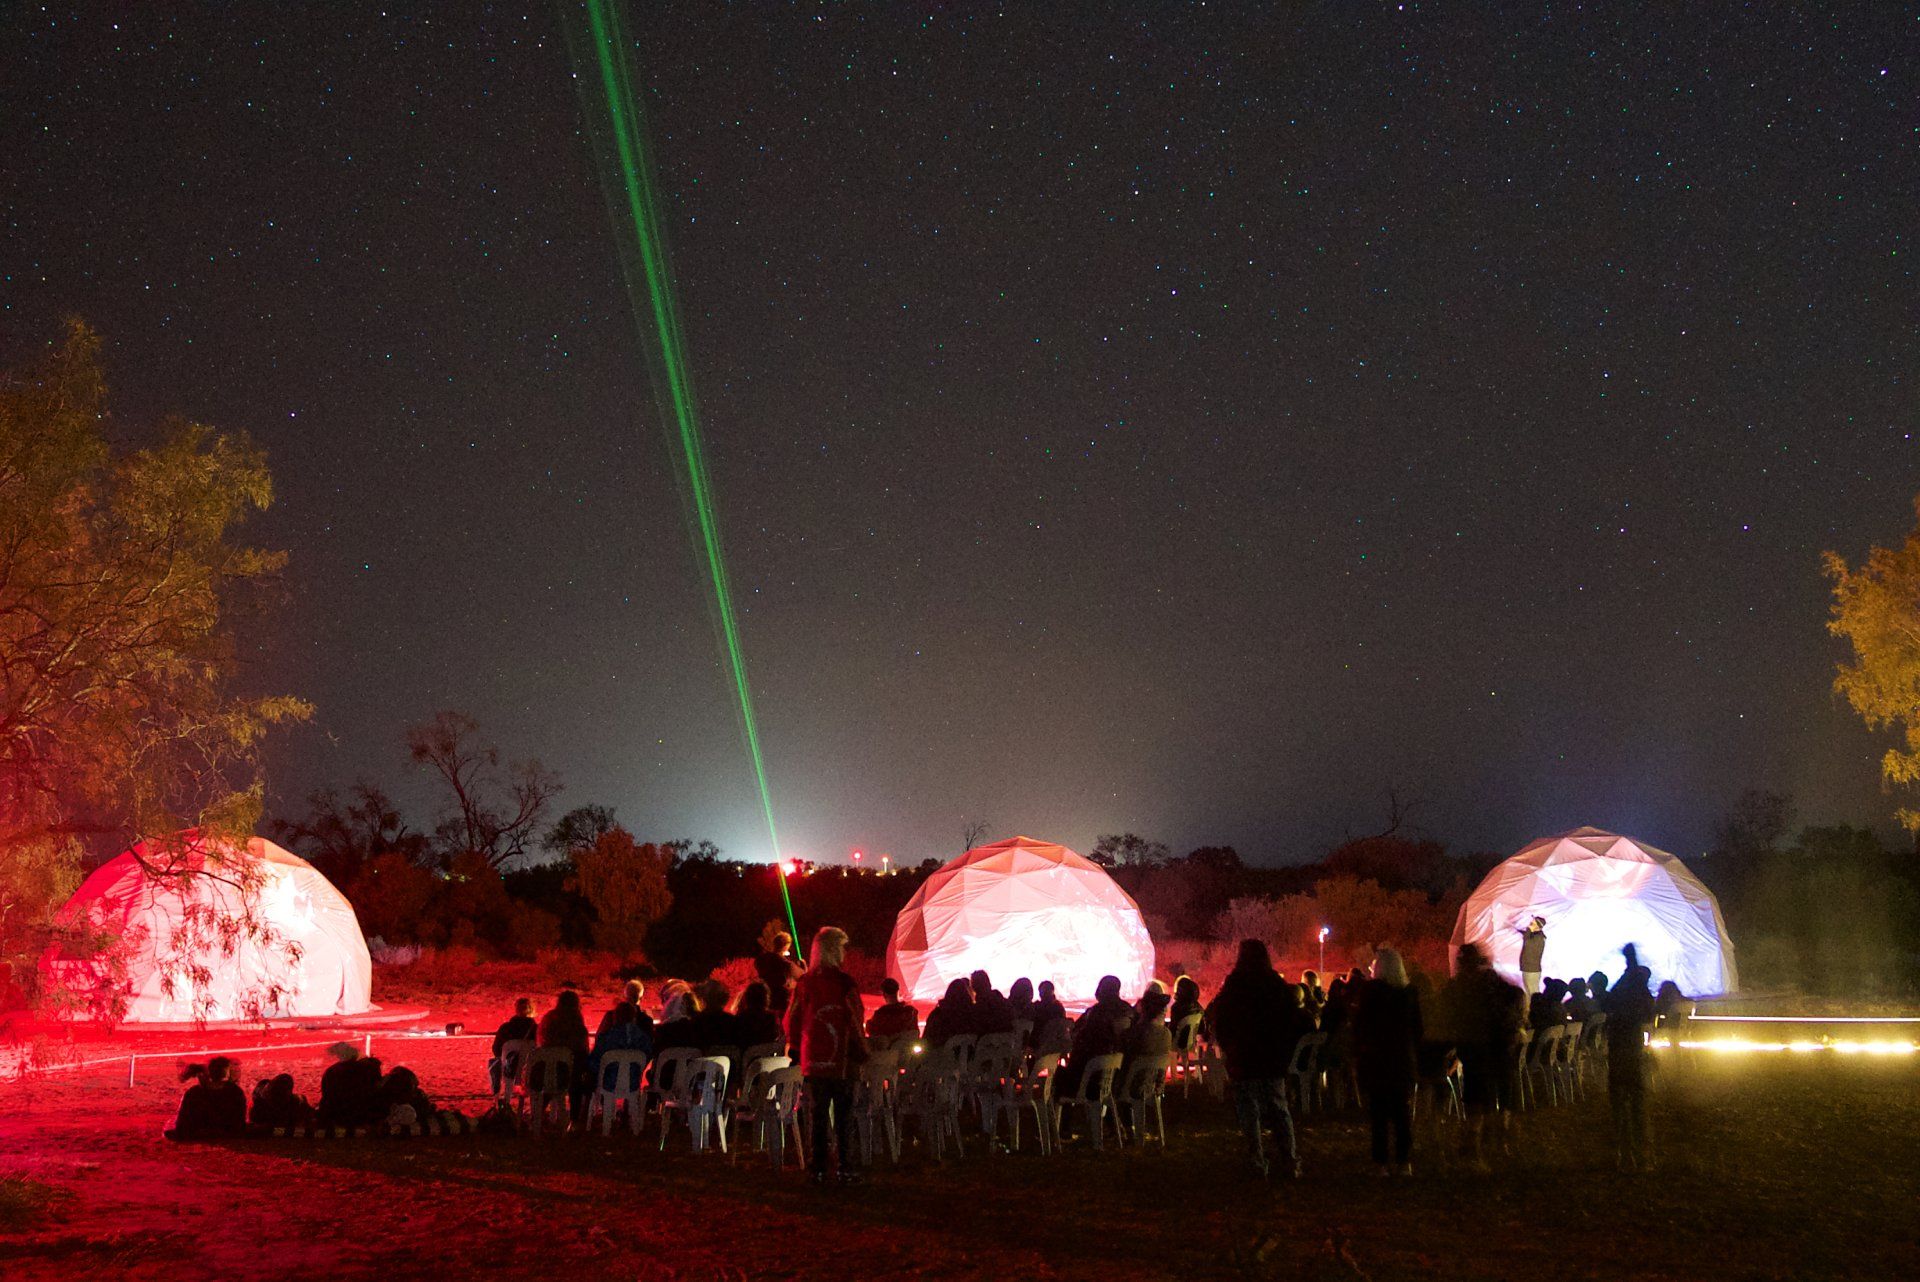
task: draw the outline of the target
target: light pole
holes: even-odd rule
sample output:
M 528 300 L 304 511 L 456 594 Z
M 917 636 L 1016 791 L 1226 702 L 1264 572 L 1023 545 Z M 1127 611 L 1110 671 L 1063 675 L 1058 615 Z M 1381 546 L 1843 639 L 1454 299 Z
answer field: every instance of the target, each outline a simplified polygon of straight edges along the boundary
M 1318 935 L 1319 957 L 1319 971 L 1324 980 L 1325 970 L 1325 943 L 1330 933 L 1330 926 L 1323 925 L 1319 928 Z

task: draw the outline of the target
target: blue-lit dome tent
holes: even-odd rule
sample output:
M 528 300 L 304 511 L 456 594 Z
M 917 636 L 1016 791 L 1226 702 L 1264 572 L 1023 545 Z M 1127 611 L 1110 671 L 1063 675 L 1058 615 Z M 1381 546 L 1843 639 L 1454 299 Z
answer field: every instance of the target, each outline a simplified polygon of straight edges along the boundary
M 1537 840 L 1494 868 L 1463 904 L 1451 941 L 1455 948 L 1470 942 L 1482 947 L 1497 970 L 1518 982 L 1521 932 L 1535 915 L 1546 919 L 1545 977 L 1574 978 L 1601 971 L 1612 981 L 1624 971 L 1623 944 L 1634 943 L 1640 962 L 1651 970 L 1654 986 L 1671 978 L 1688 997 L 1718 996 L 1737 990 L 1735 952 L 1715 897 L 1677 857 L 1634 840 L 1589 826 Z

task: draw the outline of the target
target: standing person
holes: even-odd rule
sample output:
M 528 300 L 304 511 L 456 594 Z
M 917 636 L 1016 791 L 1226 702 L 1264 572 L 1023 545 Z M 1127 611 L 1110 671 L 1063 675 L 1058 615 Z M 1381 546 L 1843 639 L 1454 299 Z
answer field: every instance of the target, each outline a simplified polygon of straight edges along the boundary
M 843 969 L 847 934 L 832 926 L 819 928 L 813 939 L 809 967 L 795 985 L 785 1020 L 787 1042 L 805 1080 L 812 1108 L 812 1142 L 809 1156 L 810 1176 L 816 1184 L 826 1183 L 829 1169 L 829 1133 L 837 1140 L 839 1155 L 838 1177 L 842 1184 L 859 1183 L 858 1152 L 854 1142 L 852 1098 L 854 1079 L 867 1054 L 862 1029 L 864 1006 L 856 984 Z
M 1650 972 L 1645 966 L 1633 965 L 1607 993 L 1603 1007 L 1608 1017 L 1604 1026 L 1608 1052 L 1608 1082 L 1618 1170 L 1630 1173 L 1648 1170 L 1651 1157 L 1646 1108 L 1651 1062 L 1645 1036 L 1655 1017 L 1655 1001 L 1649 988 Z
M 1469 943 L 1459 949 L 1457 972 L 1443 991 L 1441 1000 L 1447 1023 L 1455 1039 L 1462 1075 L 1462 1093 L 1466 1114 L 1462 1147 L 1469 1162 L 1476 1170 L 1487 1170 L 1482 1147 L 1486 1118 L 1498 1113 L 1503 1132 L 1513 1104 L 1521 1031 L 1525 1023 L 1526 994 L 1489 967 L 1483 950 Z
M 1541 992 L 1544 951 L 1546 945 L 1545 918 L 1535 915 L 1522 932 L 1519 966 L 1522 977 L 1522 988 L 1529 998 Z
M 777 1015 L 785 1017 L 800 970 L 790 956 L 792 939 L 788 932 L 775 930 L 769 947 L 764 949 L 756 956 L 754 963 L 756 973 L 760 981 L 766 984 L 769 994 L 769 1009 Z
M 1206 1013 L 1206 1021 L 1223 1060 L 1253 1170 L 1264 1180 L 1271 1170 L 1263 1145 L 1263 1129 L 1270 1123 L 1281 1151 L 1281 1174 L 1297 1179 L 1301 1173 L 1284 1080 L 1294 1048 L 1306 1025 L 1298 991 L 1282 979 L 1274 969 L 1265 943 L 1251 938 L 1241 942 L 1237 960 Z
M 1425 1034 L 1417 992 L 1409 985 L 1404 963 L 1396 950 L 1382 947 L 1375 952 L 1372 978 L 1361 987 L 1351 1018 L 1357 1075 L 1368 1108 L 1371 1127 L 1372 1157 L 1380 1175 L 1411 1175 L 1413 1101 L 1418 1079 L 1418 1055 Z M 1393 1145 L 1389 1164 L 1389 1130 Z

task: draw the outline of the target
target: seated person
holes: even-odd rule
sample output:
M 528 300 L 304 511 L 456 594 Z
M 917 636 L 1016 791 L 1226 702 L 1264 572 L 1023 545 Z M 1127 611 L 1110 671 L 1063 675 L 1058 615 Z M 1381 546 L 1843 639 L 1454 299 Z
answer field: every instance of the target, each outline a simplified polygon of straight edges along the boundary
M 920 1030 L 919 1018 L 916 1008 L 900 999 L 900 987 L 897 980 L 887 977 L 881 981 L 882 1002 L 869 1020 L 867 1030 L 868 1037 L 896 1037 L 917 1038 Z
M 1032 1036 L 1033 1051 L 1036 1055 L 1065 1054 L 1070 1045 L 1071 1027 L 1063 1004 L 1057 999 L 1055 985 L 1051 980 L 1040 983 L 1033 1010 L 1034 1026 Z
M 270 1079 L 263 1078 L 257 1084 L 254 1092 L 250 1119 L 252 1130 L 268 1133 L 276 1129 L 293 1130 L 306 1127 L 312 1123 L 314 1111 L 307 1099 L 295 1091 L 295 1081 L 291 1073 L 284 1073 Z
M 610 1026 L 604 1025 L 596 1038 L 588 1065 L 592 1088 L 598 1090 L 601 1083 L 601 1063 L 604 1056 L 611 1051 L 637 1051 L 650 1056 L 654 1048 L 654 1026 L 642 1013 L 623 1004 L 609 1014 L 617 1021 Z
M 1078 1089 L 1088 1063 L 1098 1057 L 1123 1051 L 1126 1037 L 1134 1022 L 1134 1009 L 1121 998 L 1121 982 L 1117 976 L 1108 975 L 1101 978 L 1096 987 L 1096 1000 L 1073 1025 L 1069 1056 L 1056 1083 L 1056 1095 L 1070 1096 Z
M 500 1091 L 504 1068 L 500 1057 L 504 1046 L 511 1041 L 536 1041 L 538 1027 L 534 1014 L 533 999 L 522 997 L 515 1002 L 515 1015 L 500 1026 L 493 1037 L 488 1069 L 493 1092 L 497 1095 Z
M 779 1043 L 785 1040 L 780 1018 L 771 1009 L 771 996 L 768 985 L 756 979 L 745 987 L 736 1005 L 734 1013 L 740 1045 L 743 1049 L 770 1043 Z
M 1564 1003 L 1568 987 L 1565 980 L 1549 978 L 1544 983 L 1541 991 L 1530 996 L 1528 1010 L 1528 1025 L 1537 1032 L 1567 1022 L 1568 1016 Z
M 1013 1032 L 1014 1010 L 1009 999 L 992 987 L 988 972 L 977 969 L 969 978 L 974 1000 L 974 1031 L 981 1035 L 987 1035 Z
M 739 1021 L 725 1008 L 732 994 L 724 982 L 710 978 L 694 988 L 689 995 L 694 1009 L 692 1014 L 660 1025 L 656 1031 L 655 1039 L 658 1049 L 693 1048 L 705 1053 L 718 1048 L 742 1048 Z
M 339 1042 L 327 1049 L 336 1062 L 322 1074 L 320 1099 L 316 1112 L 316 1124 L 331 1128 L 348 1128 L 369 1125 L 385 1118 L 377 1097 L 382 1075 L 378 1058 L 362 1057 L 358 1048 L 347 1042 Z
M 1567 1015 L 1570 1020 L 1585 1023 L 1597 1009 L 1589 993 L 1587 979 L 1576 978 L 1568 982 L 1568 993 L 1565 1005 Z
M 1169 1024 L 1177 1025 L 1186 1017 L 1203 1011 L 1200 986 L 1190 975 L 1180 975 L 1176 981 L 1168 1017 Z
M 226 1056 L 216 1056 L 204 1065 L 188 1065 L 181 1074 L 181 1080 L 195 1082 L 184 1094 L 174 1126 L 163 1133 L 167 1139 L 192 1140 L 244 1136 L 247 1122 L 247 1100 L 245 1092 L 232 1077 L 235 1062 Z
M 1035 1003 L 1033 982 L 1028 978 L 1022 977 L 1015 980 L 1008 990 L 1007 998 L 1016 1025 L 1024 1024 L 1028 1026 L 1029 1036 L 1035 1022 L 1034 1013 Z
M 1123 1050 L 1129 1063 L 1134 1059 L 1172 1055 L 1172 1033 L 1165 1016 L 1171 1002 L 1171 996 L 1156 983 L 1150 986 L 1137 1005 L 1135 1021 L 1123 1036 Z
M 392 1126 L 426 1125 L 438 1111 L 421 1089 L 416 1074 L 403 1066 L 387 1072 L 382 1078 L 376 1092 L 376 1107 L 380 1112 L 380 1121 Z
M 699 1010 L 699 1003 L 690 984 L 680 979 L 669 979 L 661 987 L 662 1012 L 658 1023 L 663 1025 L 687 1018 Z
M 631 1012 L 635 1020 L 651 1030 L 654 1020 L 645 1012 L 641 1003 L 645 990 L 642 980 L 634 979 L 628 981 L 624 988 L 623 998 L 604 1014 L 597 1028 L 595 1045 L 597 1050 L 599 1038 L 604 1036 L 616 1021 L 616 1016 L 624 1011 Z
M 923 1040 L 931 1047 L 940 1047 L 957 1036 L 976 1034 L 973 989 L 968 979 L 955 979 L 949 985 L 946 993 L 927 1017 Z

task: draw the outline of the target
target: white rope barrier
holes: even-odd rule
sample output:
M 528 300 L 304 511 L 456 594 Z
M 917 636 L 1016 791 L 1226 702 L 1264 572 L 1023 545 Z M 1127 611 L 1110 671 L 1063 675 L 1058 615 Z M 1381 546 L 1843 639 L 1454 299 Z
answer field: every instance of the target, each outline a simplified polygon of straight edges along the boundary
M 11 1065 L 11 1076 L 17 1079 L 29 1073 L 48 1073 L 77 1070 L 125 1062 L 127 1066 L 127 1086 L 136 1084 L 138 1063 L 145 1059 L 194 1060 L 219 1055 L 257 1055 L 265 1052 L 288 1051 L 330 1047 L 355 1036 L 350 1034 L 325 1040 L 288 1043 L 268 1043 L 236 1048 L 207 1048 L 146 1052 L 133 1052 L 92 1059 L 35 1065 L 28 1064 L 24 1056 Z M 379 1036 L 392 1040 L 491 1040 L 491 1034 L 468 1034 L 383 1032 Z M 362 1043 L 362 1053 L 371 1057 L 374 1032 L 357 1034 Z

